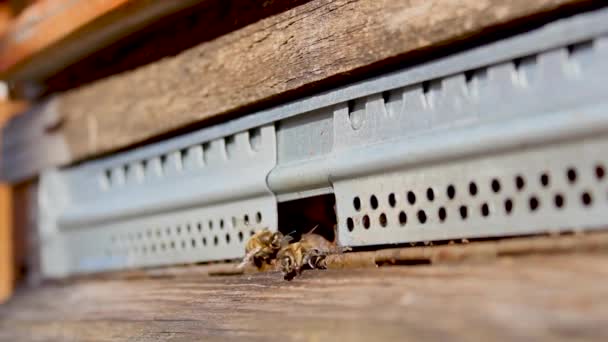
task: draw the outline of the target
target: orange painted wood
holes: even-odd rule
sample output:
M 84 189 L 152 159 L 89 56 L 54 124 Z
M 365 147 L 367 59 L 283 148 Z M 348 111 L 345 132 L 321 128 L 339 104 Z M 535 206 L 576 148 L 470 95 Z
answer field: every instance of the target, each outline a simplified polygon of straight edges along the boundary
M 62 0 L 43 0 L 35 3 L 24 10 L 15 20 L 4 36 L 0 45 L 0 72 L 4 72 L 30 56 L 50 46 L 91 21 L 130 1 L 131 0 L 88 0 L 84 1 Z
M 10 185 L 0 183 L 0 303 L 7 299 L 12 292 L 14 285 L 15 278 L 14 247 L 13 206 L 12 190 Z M 22 103 L 9 102 L 0 100 L 0 128 L 8 118 L 23 110 L 26 106 Z

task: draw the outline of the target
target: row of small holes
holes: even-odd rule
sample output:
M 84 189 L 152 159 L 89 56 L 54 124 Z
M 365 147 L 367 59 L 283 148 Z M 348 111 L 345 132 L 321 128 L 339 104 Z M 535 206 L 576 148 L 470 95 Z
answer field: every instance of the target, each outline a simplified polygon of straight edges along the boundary
M 168 237 L 173 235 L 180 236 L 184 230 L 184 234 L 188 234 L 197 231 L 202 234 L 203 226 L 200 222 L 195 225 L 188 224 L 175 226 L 174 230 L 170 227 L 163 229 L 158 228 L 153 230 L 147 230 L 145 234 L 143 232 L 131 233 L 121 236 L 111 236 L 110 239 L 113 244 L 129 243 L 136 240 L 140 241 L 144 239 L 151 239 L 155 237 L 160 239 L 164 235 Z M 175 249 L 176 245 L 176 241 L 172 240 L 168 247 L 163 243 L 159 244 L 160 250 L 171 249 Z M 257 224 L 262 222 L 262 213 L 258 211 L 255 215 Z M 220 219 L 218 223 L 220 229 L 225 228 L 225 223 L 224 219 Z M 243 243 L 244 235 L 240 230 L 237 235 L 239 241 Z M 249 226 L 249 216 L 244 214 L 243 219 L 244 224 Z M 216 234 L 213 239 L 213 245 L 217 246 L 220 240 Z M 207 229 L 213 230 L 214 226 L 213 221 L 208 221 Z M 225 237 L 226 243 L 230 243 L 231 239 L 230 233 L 227 233 Z M 207 246 L 207 237 L 202 237 L 201 242 L 203 246 Z M 187 240 L 182 240 L 181 245 L 183 249 L 188 245 Z M 197 240 L 192 237 L 191 242 L 192 247 L 196 246 Z M 152 243 L 150 247 L 151 252 L 156 250 L 156 244 Z M 233 227 L 236 227 L 237 218 L 232 216 Z M 148 251 L 144 244 L 141 250 L 144 254 Z M 139 247 L 133 247 L 133 252 L 139 252 Z M 109 249 L 106 253 L 111 253 Z M 249 232 L 253 235 L 254 231 Z
M 539 198 L 533 194 L 528 200 L 528 207 L 531 212 L 537 211 L 541 205 Z M 568 184 L 575 184 L 578 177 L 577 172 L 575 168 L 568 168 L 565 173 Z M 565 206 L 565 199 L 564 195 L 560 193 L 555 193 L 553 202 L 556 208 L 560 209 Z M 586 191 L 581 193 L 581 203 L 586 207 L 590 206 L 593 201 L 593 196 Z M 605 173 L 604 165 L 596 165 L 594 174 L 598 181 L 604 179 Z M 538 179 L 542 187 L 548 187 L 550 183 L 550 177 L 548 172 L 543 172 Z M 518 192 L 524 189 L 526 182 L 522 175 L 515 176 L 515 185 Z M 499 179 L 492 179 L 490 183 L 490 189 L 495 193 L 501 192 L 501 184 Z M 506 214 L 510 215 L 515 207 L 512 199 L 508 198 L 504 202 L 504 207 Z M 447 209 L 441 206 L 436 213 L 440 222 L 444 222 L 447 218 Z M 469 214 L 469 210 L 467 206 L 463 205 L 458 208 L 458 212 L 462 220 L 467 219 Z M 406 211 L 400 211 L 397 218 L 400 225 L 403 226 L 407 224 L 408 218 Z M 423 210 L 419 210 L 416 214 L 419 224 L 425 224 L 427 220 L 427 213 Z M 386 227 L 389 222 L 385 213 L 380 213 L 378 217 L 378 222 L 381 227 Z M 412 191 L 407 191 L 406 196 L 407 202 L 413 206 L 416 202 L 416 194 Z M 480 212 L 483 217 L 488 217 L 490 214 L 490 209 L 487 203 L 483 203 L 480 207 Z M 454 199 L 456 192 L 455 186 L 450 184 L 446 189 L 446 193 L 449 199 Z M 474 182 L 470 182 L 468 187 L 470 195 L 474 197 L 478 192 L 478 185 Z M 361 221 L 363 228 L 369 229 L 371 225 L 371 220 L 369 215 L 364 215 Z M 396 196 L 393 192 L 388 195 L 388 202 L 391 207 L 396 207 L 397 203 Z M 370 207 L 374 210 L 378 208 L 378 200 L 375 194 L 370 197 Z M 428 188 L 426 192 L 426 198 L 431 202 L 435 200 L 435 196 L 433 188 Z M 361 211 L 361 198 L 355 197 L 353 201 L 353 206 L 356 211 Z M 349 217 L 347 220 L 347 227 L 349 231 L 353 231 L 355 226 L 353 219 Z
M 254 151 L 259 149 L 261 133 L 260 129 L 256 128 L 249 131 L 249 139 L 250 145 Z M 112 184 L 112 169 L 106 169 L 103 173 L 103 178 L 101 184 L 101 189 L 106 190 L 115 185 L 116 184 Z M 234 145 L 234 136 L 229 136 L 224 139 L 225 152 L 227 157 L 230 158 L 231 154 L 232 145 Z M 179 151 L 179 155 L 180 157 L 178 162 L 179 166 L 183 165 L 188 154 L 188 148 L 184 148 Z M 161 167 L 163 171 L 167 169 L 167 161 L 169 154 L 160 155 Z M 209 143 L 205 143 L 201 145 L 203 151 L 202 155 L 203 161 L 209 148 Z M 119 169 L 125 176 L 129 171 L 129 165 L 124 165 Z M 145 160 L 140 162 L 140 166 L 144 171 L 144 175 L 146 174 L 145 170 L 149 162 Z M 176 169 L 181 170 L 181 166 Z
M 190 240 L 182 239 L 181 243 L 177 243 L 181 240 L 172 240 L 167 243 L 163 242 L 139 245 L 137 245 L 123 249 L 119 248 L 113 249 L 107 249 L 104 253 L 108 256 L 129 253 L 140 254 L 154 253 L 158 251 L 163 252 L 169 250 L 177 250 L 181 245 L 181 249 L 185 249 L 189 246 L 192 248 L 196 248 L 198 244 L 196 238 L 191 238 Z M 207 237 L 200 238 L 200 245 L 205 246 L 212 243 L 214 247 L 219 245 L 220 239 L 218 235 L 214 235 L 212 240 L 208 242 Z M 238 232 L 237 237 L 240 242 L 244 241 L 244 236 L 243 232 Z M 225 236 L 226 245 L 230 243 L 232 239 L 229 232 Z M 251 237 L 254 235 L 256 231 L 252 230 L 249 232 Z

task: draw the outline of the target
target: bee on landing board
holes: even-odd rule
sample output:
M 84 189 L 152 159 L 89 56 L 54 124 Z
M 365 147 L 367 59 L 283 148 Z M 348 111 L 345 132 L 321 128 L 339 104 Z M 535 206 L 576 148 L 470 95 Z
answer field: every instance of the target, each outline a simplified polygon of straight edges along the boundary
M 323 236 L 313 233 L 313 231 L 303 235 L 300 241 L 289 244 L 281 248 L 277 254 L 277 258 L 279 261 L 281 270 L 285 279 L 290 280 L 297 275 L 299 275 L 304 267 L 308 267 L 312 269 L 326 269 L 325 257 L 331 254 L 339 254 L 350 249 L 347 247 L 340 247 L 324 238 Z
M 267 229 L 263 229 L 252 236 L 247 242 L 245 248 L 245 256 L 238 268 L 241 269 L 249 264 L 254 264 L 259 270 L 265 264 L 271 264 L 274 260 L 279 250 L 290 242 L 292 238 L 289 236 L 285 236 L 279 232 L 272 232 Z

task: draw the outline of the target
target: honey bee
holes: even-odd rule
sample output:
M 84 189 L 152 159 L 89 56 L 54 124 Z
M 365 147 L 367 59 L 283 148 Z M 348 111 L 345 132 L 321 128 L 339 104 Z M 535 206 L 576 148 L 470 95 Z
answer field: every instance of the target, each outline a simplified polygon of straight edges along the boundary
M 259 270 L 265 264 L 272 264 L 279 250 L 291 241 L 291 236 L 285 236 L 279 232 L 272 232 L 267 229 L 263 229 L 252 236 L 247 242 L 245 248 L 245 252 L 246 254 L 242 261 L 238 266 L 239 270 L 243 268 L 248 264 L 253 263 Z
M 330 242 L 321 235 L 315 234 L 312 231 L 303 235 L 300 241 L 289 244 L 281 248 L 277 254 L 277 258 L 280 263 L 280 268 L 283 273 L 284 279 L 289 280 L 300 274 L 304 267 L 308 267 L 311 269 L 326 269 L 325 256 L 340 253 L 351 249 L 347 247 L 339 247 L 334 242 Z

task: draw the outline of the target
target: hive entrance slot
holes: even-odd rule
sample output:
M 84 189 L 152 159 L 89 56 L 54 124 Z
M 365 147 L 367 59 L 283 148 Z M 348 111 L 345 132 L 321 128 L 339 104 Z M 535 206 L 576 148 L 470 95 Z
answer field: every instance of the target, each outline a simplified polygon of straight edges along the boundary
M 280 203 L 278 206 L 278 213 L 279 231 L 285 235 L 289 235 L 293 237 L 295 241 L 299 240 L 302 234 L 309 232 L 314 229 L 315 233 L 323 236 L 330 241 L 334 241 L 336 236 L 335 227 L 336 227 L 335 198 L 334 194 L 328 194 L 301 199 Z

